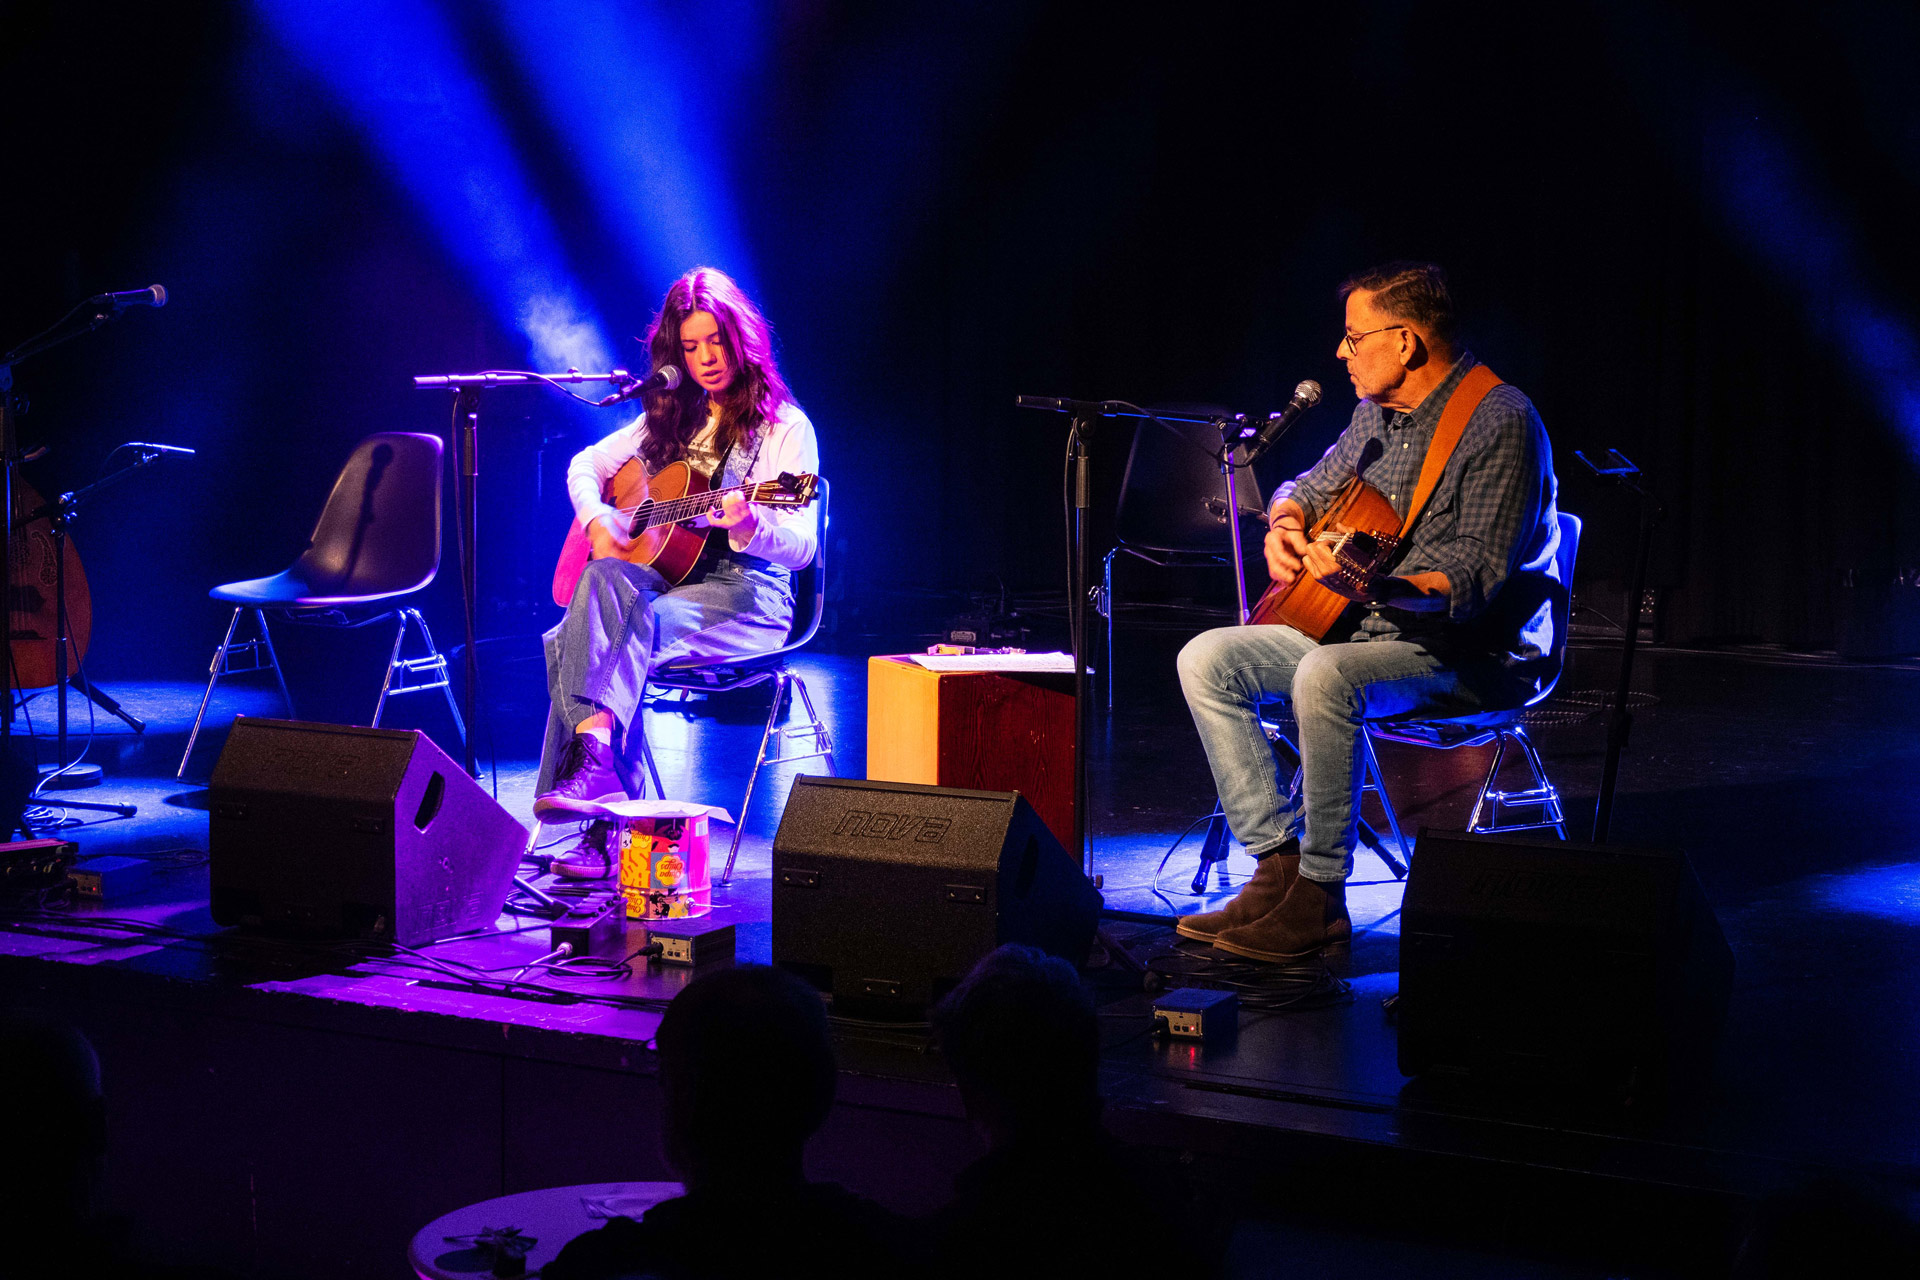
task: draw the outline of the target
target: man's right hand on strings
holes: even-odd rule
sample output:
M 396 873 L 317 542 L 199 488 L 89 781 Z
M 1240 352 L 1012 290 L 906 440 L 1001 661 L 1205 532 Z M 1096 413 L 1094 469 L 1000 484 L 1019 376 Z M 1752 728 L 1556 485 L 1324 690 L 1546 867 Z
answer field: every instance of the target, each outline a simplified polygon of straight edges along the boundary
M 620 526 L 623 522 L 610 515 L 603 514 L 591 520 L 586 530 L 593 557 L 597 559 L 614 558 L 632 547 L 632 541 Z
M 1305 533 L 1304 512 L 1290 500 L 1280 504 L 1271 516 L 1270 527 L 1263 546 L 1268 572 L 1273 582 L 1282 587 L 1289 586 L 1302 570 L 1304 556 L 1309 545 Z

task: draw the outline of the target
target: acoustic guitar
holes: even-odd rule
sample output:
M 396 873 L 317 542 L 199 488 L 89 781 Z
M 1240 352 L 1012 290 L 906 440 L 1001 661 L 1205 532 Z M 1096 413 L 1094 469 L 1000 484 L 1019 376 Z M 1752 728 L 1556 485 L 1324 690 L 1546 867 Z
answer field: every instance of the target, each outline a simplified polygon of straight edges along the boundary
M 779 507 L 804 507 L 815 499 L 819 479 L 811 473 L 782 473 L 775 480 L 712 491 L 707 475 L 683 461 L 672 463 L 649 475 L 637 458 L 628 460 L 603 486 L 603 499 L 629 520 L 628 533 L 633 545 L 616 556 L 630 563 L 649 565 L 676 586 L 692 572 L 704 548 L 707 533 L 686 528 L 685 523 L 712 512 L 724 496 L 736 493 L 750 503 Z M 552 599 L 563 607 L 568 606 L 593 550 L 584 528 L 576 518 L 567 533 L 554 574 Z
M 1385 569 L 1422 513 L 1479 404 L 1503 381 L 1486 365 L 1476 365 L 1464 375 L 1447 401 L 1428 447 L 1406 516 L 1397 516 L 1387 498 L 1356 474 L 1308 531 L 1309 540 L 1329 545 L 1342 569 L 1342 581 L 1355 586 Z M 1255 604 L 1248 622 L 1289 624 L 1316 641 L 1323 641 L 1354 603 L 1303 572 L 1285 587 L 1271 584 Z
M 1310 541 L 1328 545 L 1343 569 L 1343 580 L 1355 585 L 1383 570 L 1401 544 L 1402 519 L 1378 490 L 1356 477 L 1350 481 L 1306 534 Z M 1316 641 L 1323 641 L 1354 603 L 1303 571 L 1289 585 L 1270 584 L 1251 610 L 1249 624 L 1287 624 Z
M 16 528 L 7 539 L 11 592 L 8 604 L 8 625 L 12 641 L 11 688 L 25 690 L 57 685 L 57 597 L 58 567 L 51 518 L 44 516 Z M 66 539 L 64 553 L 68 622 L 68 673 L 76 673 L 89 644 L 91 624 L 90 590 L 72 538 Z M 45 501 L 25 480 L 16 475 L 13 507 L 17 514 L 40 510 Z

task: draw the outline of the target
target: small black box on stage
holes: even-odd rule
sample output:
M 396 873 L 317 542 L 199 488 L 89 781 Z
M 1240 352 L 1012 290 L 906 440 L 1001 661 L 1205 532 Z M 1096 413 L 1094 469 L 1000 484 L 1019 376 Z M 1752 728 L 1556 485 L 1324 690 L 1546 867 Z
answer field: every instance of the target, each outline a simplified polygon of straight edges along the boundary
M 218 923 L 271 932 L 317 937 L 354 937 L 416 945 L 492 924 L 501 910 L 526 839 L 526 829 L 452 760 L 420 732 L 239 717 L 212 774 L 209 796 L 211 912 Z
M 660 945 L 659 959 L 664 963 L 681 965 L 702 966 L 719 962 L 730 962 L 734 959 L 736 943 L 734 925 L 716 924 L 705 918 L 679 919 L 669 918 L 649 923 L 650 940 Z
M 796 779 L 773 845 L 772 960 L 832 994 L 836 1014 L 898 1020 L 920 1017 L 988 952 L 1006 941 L 1030 944 L 1081 967 L 1087 960 L 1102 903 L 1099 895 L 1025 799 L 1016 792 L 991 792 L 804 775 Z
M 572 945 L 572 957 L 625 955 L 629 938 L 625 898 L 615 894 L 569 906 L 567 914 L 553 921 L 550 929 L 549 948 L 556 950 L 563 945 Z M 646 943 L 646 934 L 643 926 L 638 938 L 632 940 L 643 947 Z
M 1235 992 L 1204 988 L 1181 988 L 1161 994 L 1153 1000 L 1153 1017 L 1166 1020 L 1166 1035 L 1175 1038 L 1217 1040 L 1232 1036 L 1238 1029 L 1238 998 Z
M 1705 1071 L 1724 1020 L 1733 977 L 1733 957 L 1685 855 L 1673 852 L 1422 830 L 1406 887 L 1401 930 L 1399 1065 L 1403 1074 L 1465 1077 L 1493 1084 L 1532 1083 L 1610 1103 L 1657 1103 L 1670 1088 Z

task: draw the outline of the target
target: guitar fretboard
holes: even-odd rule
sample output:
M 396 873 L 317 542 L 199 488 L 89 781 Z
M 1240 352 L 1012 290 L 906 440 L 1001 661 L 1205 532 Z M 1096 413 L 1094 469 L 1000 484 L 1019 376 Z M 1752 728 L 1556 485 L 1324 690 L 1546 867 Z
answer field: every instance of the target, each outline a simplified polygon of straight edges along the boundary
M 636 521 L 632 527 L 634 533 L 692 519 L 711 512 L 725 496 L 739 494 L 749 502 L 777 504 L 781 498 L 790 496 L 778 481 L 770 481 L 687 495 L 619 509 L 621 516 L 634 518 L 644 509 L 646 513 L 644 522 Z

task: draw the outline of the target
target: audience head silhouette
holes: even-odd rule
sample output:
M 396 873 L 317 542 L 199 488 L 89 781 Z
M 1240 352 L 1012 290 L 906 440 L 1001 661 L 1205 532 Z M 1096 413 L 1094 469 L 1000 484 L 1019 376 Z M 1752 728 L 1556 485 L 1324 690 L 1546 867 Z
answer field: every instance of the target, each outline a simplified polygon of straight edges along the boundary
M 1099 1039 L 1097 1016 L 1072 966 L 1028 946 L 1008 944 L 992 952 L 937 1006 L 932 1018 L 941 1047 L 958 1082 L 969 1116 L 984 1128 L 994 1146 L 1048 1132 L 1087 1130 L 1098 1126 L 1101 1108 L 1097 1082 Z
M 806 984 L 781 971 L 757 966 L 731 969 L 694 980 L 669 1006 L 656 1036 L 667 1110 L 667 1156 L 692 1189 L 719 1182 L 800 1181 L 802 1147 L 825 1120 L 835 1095 L 836 1071 L 825 1016 L 818 996 Z
M 106 1142 L 99 1062 L 89 1042 L 73 1028 L 35 1015 L 0 1013 L 0 1098 L 8 1099 L 9 1121 L 0 1131 L 0 1228 L 13 1252 L 37 1240 L 62 1238 L 91 1218 Z

